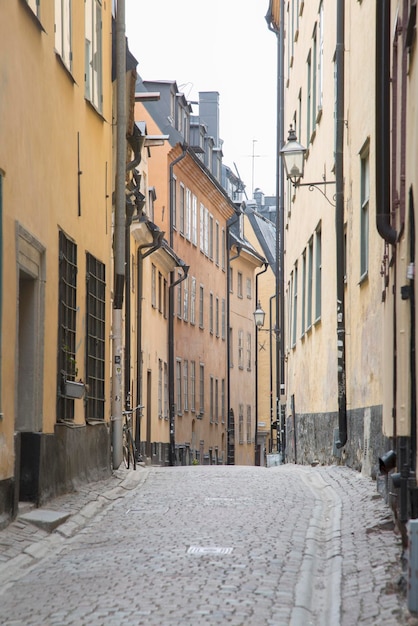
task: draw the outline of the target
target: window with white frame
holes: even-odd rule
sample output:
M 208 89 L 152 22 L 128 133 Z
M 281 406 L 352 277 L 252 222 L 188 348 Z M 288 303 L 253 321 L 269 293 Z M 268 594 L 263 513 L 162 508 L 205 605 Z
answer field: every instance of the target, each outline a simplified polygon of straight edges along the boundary
M 312 326 L 312 311 L 313 289 L 313 238 L 310 238 L 308 245 L 308 254 L 307 265 L 308 263 L 307 272 L 307 309 L 306 316 L 307 330 Z
M 201 202 L 200 205 L 200 221 L 199 226 L 200 244 L 200 248 L 201 252 L 204 252 L 204 244 L 205 222 L 205 210 L 204 206 Z
M 55 51 L 59 54 L 64 65 L 71 71 L 72 67 L 72 19 L 71 0 L 55 0 Z
M 197 198 L 193 193 L 192 198 L 192 224 L 191 241 L 196 247 L 197 243 Z
M 322 270 L 322 239 L 321 226 L 319 225 L 315 233 L 316 237 L 315 269 L 315 321 L 319 320 L 321 316 L 322 303 L 322 299 L 321 295 L 322 291 L 322 280 L 321 276 Z
M 178 283 L 177 288 L 177 317 L 181 319 L 183 311 L 182 289 L 183 282 L 184 281 L 182 281 Z M 182 278 L 182 272 L 178 270 L 178 278 Z
M 191 284 L 190 305 L 190 320 L 191 324 L 195 325 L 196 321 L 196 278 L 192 276 L 191 280 Z
M 252 416 L 251 405 L 247 405 L 247 443 L 250 444 L 252 443 Z
M 192 221 L 191 215 L 192 211 L 191 200 L 191 193 L 190 189 L 186 188 L 186 214 L 185 235 L 188 240 L 192 239 L 191 238 L 191 219 Z
M 211 260 L 213 260 L 213 230 L 214 230 L 213 226 L 214 222 L 214 218 L 212 214 L 209 214 L 209 221 L 208 228 L 209 226 L 208 239 L 208 255 Z
M 159 359 L 158 362 L 158 416 L 161 418 L 163 414 L 163 363 L 161 359 Z
M 204 377 L 204 364 L 200 362 L 199 369 L 199 405 L 200 413 L 203 417 L 204 412 L 205 400 Z
M 151 270 L 151 304 L 153 308 L 157 308 L 157 270 L 156 266 L 152 263 Z
M 252 353 L 251 349 L 252 339 L 251 332 L 247 332 L 247 360 L 246 358 L 247 364 L 247 370 L 251 372 L 252 360 Z
M 172 217 L 171 215 L 173 229 L 177 229 L 177 181 L 175 176 L 173 174 L 172 187 L 172 192 L 173 196 L 172 203 Z
M 40 0 L 26 0 L 27 5 L 29 6 L 32 11 L 37 17 L 39 20 L 40 16 Z
M 176 358 L 176 377 L 177 405 L 176 410 L 177 408 L 177 414 L 181 415 L 182 411 L 182 363 L 180 358 Z
M 238 367 L 243 370 L 244 364 L 244 334 L 242 329 L 241 328 L 238 332 Z
M 360 223 L 360 279 L 362 279 L 368 274 L 369 252 L 369 203 L 370 189 L 369 166 L 369 144 L 367 143 L 360 155 L 360 202 L 361 206 Z
M 195 412 L 196 408 L 196 365 L 195 361 L 191 361 L 190 364 L 190 408 L 192 412 Z
M 189 277 L 187 276 L 183 282 L 184 283 L 183 294 L 183 319 L 184 321 L 188 321 L 189 317 Z
M 184 359 L 183 364 L 183 405 L 184 411 L 188 411 L 189 409 L 188 401 L 189 397 L 189 390 L 188 386 L 189 384 L 188 361 Z
M 210 293 L 209 298 L 209 330 L 210 334 L 213 334 L 214 330 L 214 298 L 213 293 Z
M 219 299 L 217 296 L 215 299 L 215 331 L 216 337 L 219 337 Z
M 241 272 L 237 272 L 237 295 L 240 299 L 241 298 L 243 297 L 243 276 Z
M 205 206 L 204 214 L 205 212 L 204 224 L 205 228 L 204 233 L 204 252 L 207 256 L 209 253 L 209 211 Z
M 293 290 L 293 303 L 292 334 L 292 346 L 295 346 L 296 342 L 297 330 L 297 314 L 298 310 L 297 308 L 298 286 L 298 267 L 296 262 L 294 269 Z
M 306 109 L 307 137 L 306 145 L 309 146 L 311 139 L 311 135 L 312 129 L 311 125 L 312 115 L 312 74 L 311 53 L 310 49 L 307 59 L 307 86 Z
M 199 326 L 202 330 L 204 327 L 204 289 L 203 285 L 200 285 L 199 294 Z
M 239 409 L 238 430 L 238 434 L 239 444 L 244 444 L 244 406 L 243 404 L 239 404 Z
M 185 190 L 184 186 L 181 182 L 180 184 L 180 188 L 179 209 L 179 230 L 182 235 L 184 235 L 185 229 Z
M 225 270 L 226 266 L 226 232 L 224 228 L 222 228 L 221 239 L 221 260 L 222 258 L 221 265 L 222 269 Z
M 252 297 L 252 287 L 251 278 L 247 278 L 246 281 L 246 295 L 248 299 L 251 299 Z
M 85 0 L 85 96 L 95 107 L 100 113 L 102 110 L 102 4 L 101 0 Z
M 220 222 L 216 221 L 215 226 L 215 262 L 218 267 L 220 258 L 219 253 L 220 252 L 219 247 L 220 243 L 219 238 L 219 223 Z

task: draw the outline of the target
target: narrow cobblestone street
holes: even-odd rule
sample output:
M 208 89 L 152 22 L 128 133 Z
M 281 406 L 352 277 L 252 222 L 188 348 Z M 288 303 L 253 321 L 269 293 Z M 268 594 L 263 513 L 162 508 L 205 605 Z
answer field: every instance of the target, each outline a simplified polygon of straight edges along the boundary
M 399 536 L 394 533 L 388 508 L 376 492 L 376 483 L 344 467 L 307 467 L 286 465 L 274 468 L 210 466 L 166 468 L 140 468 L 135 472 L 117 471 L 113 478 L 52 502 L 45 508 L 71 512 L 69 519 L 50 534 L 19 519 L 0 533 L 0 624 L 11 626 L 123 625 L 172 626 L 213 625 L 253 626 L 336 626 L 417 624 L 406 610 L 406 600 L 399 591 L 401 546 Z

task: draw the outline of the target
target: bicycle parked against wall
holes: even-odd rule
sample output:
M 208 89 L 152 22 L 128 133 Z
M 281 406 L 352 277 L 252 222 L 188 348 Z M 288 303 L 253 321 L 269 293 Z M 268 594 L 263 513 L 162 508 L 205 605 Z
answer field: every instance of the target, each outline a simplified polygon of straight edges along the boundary
M 137 406 L 137 407 L 123 411 L 124 418 L 122 439 L 124 464 L 127 469 L 131 467 L 136 471 L 136 466 L 138 454 L 133 435 L 132 420 L 133 413 L 138 409 L 143 409 L 142 405 Z

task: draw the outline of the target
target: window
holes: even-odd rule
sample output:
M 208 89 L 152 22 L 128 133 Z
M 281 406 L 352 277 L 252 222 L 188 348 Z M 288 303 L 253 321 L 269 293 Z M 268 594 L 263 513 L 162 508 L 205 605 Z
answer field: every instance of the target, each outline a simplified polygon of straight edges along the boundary
M 199 395 L 200 413 L 202 417 L 204 414 L 204 399 L 205 401 L 204 394 L 204 364 L 200 362 L 199 371 Z
M 233 293 L 233 270 L 231 266 L 229 269 L 229 292 L 232 293 Z
M 72 63 L 72 54 L 71 39 L 72 35 L 71 30 L 72 25 L 71 14 L 71 0 L 55 0 L 55 47 L 56 51 L 60 56 L 65 66 L 71 71 Z
M 214 331 L 214 302 L 213 293 L 210 293 L 209 308 L 209 331 L 212 335 Z
M 207 208 L 205 206 L 204 213 L 204 253 L 209 256 L 209 212 Z
M 58 390 L 57 419 L 62 420 L 72 420 L 74 416 L 74 401 L 63 396 L 62 392 L 65 380 L 75 380 L 78 373 L 76 359 L 76 322 L 77 306 L 76 302 L 77 286 L 77 245 L 60 230 L 59 235 L 59 292 L 58 325 Z
M 322 111 L 323 103 L 323 76 L 324 54 L 324 13 L 323 4 L 322 0 L 321 1 L 319 11 L 319 22 L 318 26 L 319 34 L 318 66 L 317 74 L 318 82 L 317 95 L 318 105 L 318 111 Z
M 163 278 L 161 272 L 158 272 L 158 310 L 161 314 L 163 311 Z
M 179 282 L 177 286 L 177 317 L 181 319 L 183 311 L 182 290 L 182 282 Z M 182 276 L 182 272 L 178 270 L 178 278 L 180 279 Z
M 238 367 L 243 370 L 244 365 L 244 361 L 243 354 L 244 350 L 243 341 L 244 341 L 243 336 L 243 330 L 240 329 L 238 332 Z
M 181 359 L 177 358 L 176 361 L 176 374 L 177 406 L 177 414 L 181 416 L 182 410 L 182 370 L 181 365 L 182 367 Z
M 173 198 L 172 209 L 172 225 L 175 230 L 177 227 L 177 181 L 175 176 L 173 174 L 172 187 Z
M 214 380 L 213 376 L 210 376 L 210 407 L 209 414 L 210 422 L 214 422 Z
M 246 294 L 248 299 L 251 299 L 252 297 L 252 287 L 251 280 L 252 279 L 248 278 L 246 280 Z
M 251 372 L 252 358 L 251 353 L 251 349 L 252 337 L 250 332 L 247 332 L 247 370 Z
M 321 300 L 321 287 L 322 279 L 321 281 L 322 261 L 322 243 L 321 230 L 319 226 L 316 232 L 316 248 L 315 271 L 315 321 L 319 320 L 321 316 L 321 309 L 322 305 Z
M 302 256 L 302 275 L 301 284 L 302 292 L 301 315 L 301 335 L 305 334 L 306 326 L 305 328 L 306 314 L 306 310 L 305 312 L 306 306 L 306 249 L 305 249 Z
M 162 416 L 163 406 L 163 363 L 161 359 L 158 359 L 158 415 L 161 419 Z
M 102 24 L 101 13 L 102 11 L 101 0 L 85 0 L 85 96 L 95 107 L 100 113 L 102 110 Z
M 196 247 L 197 243 L 197 198 L 194 194 L 192 197 L 192 225 L 191 240 L 192 242 Z
M 222 299 L 221 308 L 221 336 L 222 340 L 225 340 L 226 336 L 226 303 L 225 299 Z
M 311 55 L 311 51 L 309 51 L 307 62 L 307 92 L 306 103 L 307 111 L 306 109 L 307 123 L 307 142 L 306 144 L 308 147 L 311 139 L 311 130 L 312 108 L 312 74 Z
M 218 423 L 219 419 L 219 396 L 218 398 L 219 392 L 219 382 L 217 378 L 215 380 L 214 401 L 214 420 L 216 424 Z
M 251 409 L 251 405 L 247 405 L 247 443 L 250 444 L 252 443 L 252 422 Z
M 219 238 L 219 223 L 220 222 L 216 221 L 215 226 L 215 262 L 218 267 L 219 265 L 219 259 L 220 261 L 219 252 L 220 252 L 219 247 L 220 243 Z
M 209 223 L 208 244 L 208 254 L 210 259 L 213 260 L 213 226 L 214 220 L 213 215 L 209 214 Z
M 313 34 L 312 49 L 312 132 L 315 131 L 316 124 L 316 120 L 317 94 L 317 25 L 315 25 Z
M 191 193 L 190 189 L 186 188 L 186 213 L 185 234 L 186 237 L 189 241 L 191 238 Z
M 200 205 L 200 222 L 199 226 L 200 240 L 200 248 L 201 252 L 204 252 L 204 244 L 205 222 L 205 210 L 204 206 L 201 202 Z
M 216 337 L 219 337 L 219 299 L 217 296 L 215 299 L 215 329 Z
M 189 382 L 188 373 L 188 361 L 184 359 L 183 366 L 183 403 L 184 411 L 188 411 L 189 409 L 188 399 L 189 397 L 189 390 L 188 386 Z
M 308 244 L 308 263 L 307 286 L 307 312 L 306 317 L 307 325 L 307 329 L 311 328 L 312 322 L 312 306 L 313 284 L 313 239 L 311 238 Z
M 167 363 L 164 362 L 164 418 L 168 418 L 169 413 L 168 408 L 169 397 L 168 392 L 168 368 Z
M 199 326 L 202 330 L 204 327 L 204 288 L 201 284 L 200 286 L 199 295 Z
M 362 279 L 368 274 L 369 248 L 369 197 L 370 193 L 369 164 L 369 146 L 368 144 L 361 154 L 361 162 L 360 201 L 361 205 L 360 226 L 360 278 Z
M 243 404 L 239 404 L 239 413 L 238 430 L 239 444 L 243 444 L 244 442 L 244 414 L 243 416 L 244 410 L 244 406 Z
M 292 346 L 295 346 L 296 342 L 297 326 L 297 306 L 298 274 L 298 267 L 296 262 L 293 275 L 294 279 L 293 280 L 293 307 L 292 330 Z
M 239 298 L 242 298 L 243 296 L 243 277 L 241 272 L 238 272 L 237 275 L 237 294 Z
M 190 322 L 191 324 L 195 325 L 196 321 L 196 278 L 192 276 L 191 283 L 190 305 Z
M 157 291 L 156 282 L 157 280 L 156 275 L 157 271 L 155 266 L 156 265 L 152 264 L 151 271 L 151 304 L 153 308 L 157 308 L 157 296 L 156 289 Z
M 225 270 L 226 256 L 226 233 L 224 228 L 222 228 L 221 245 L 222 247 L 221 251 L 222 265 L 222 269 Z
M 34 14 L 39 18 L 40 18 L 40 0 L 26 0 L 27 5 L 28 5 Z
M 193 412 L 196 410 L 196 365 L 195 361 L 191 361 L 190 364 L 190 407 Z
M 221 384 L 221 415 L 222 423 L 224 423 L 225 419 L 225 404 L 226 400 L 225 383 L 225 379 L 222 379 Z
M 87 252 L 86 259 L 86 300 L 86 383 L 88 384 L 86 406 L 86 418 L 104 419 L 105 397 L 105 349 L 106 343 L 105 320 L 106 305 L 105 298 L 105 265 Z
M 184 283 L 183 296 L 183 319 L 184 321 L 188 321 L 189 317 L 189 277 L 187 276 L 183 282 Z
M 179 227 L 180 233 L 184 235 L 185 223 L 185 189 L 183 184 L 181 182 L 180 187 L 180 191 L 179 222 Z

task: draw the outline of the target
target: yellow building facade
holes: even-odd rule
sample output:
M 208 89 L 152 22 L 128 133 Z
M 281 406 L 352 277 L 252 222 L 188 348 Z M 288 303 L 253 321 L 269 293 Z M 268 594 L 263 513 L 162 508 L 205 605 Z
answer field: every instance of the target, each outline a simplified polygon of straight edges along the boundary
M 0 32 L 2 55 L 0 73 L 2 86 L 0 134 L 1 230 L 1 338 L 0 475 L 1 519 L 8 519 L 16 513 L 18 501 L 27 499 L 38 503 L 71 487 L 77 480 L 109 474 L 109 344 L 111 305 L 112 152 L 111 7 L 95 0 L 79 3 L 28 1 L 7 3 L 2 9 Z

